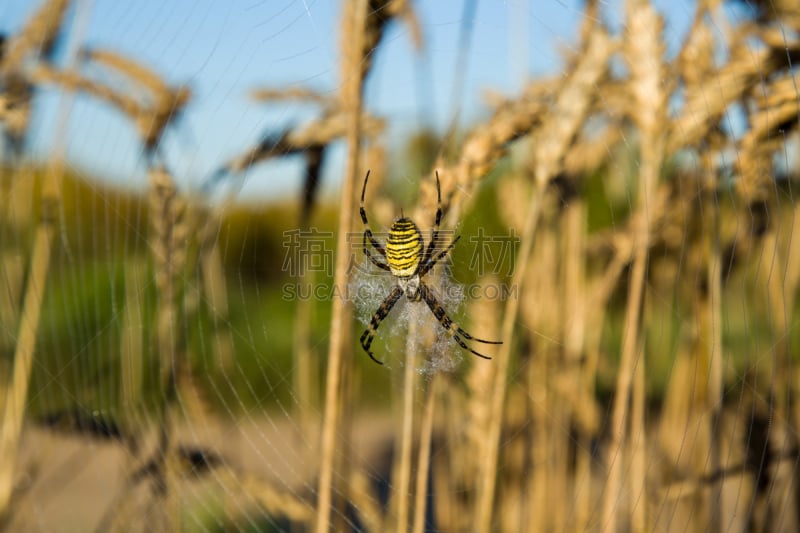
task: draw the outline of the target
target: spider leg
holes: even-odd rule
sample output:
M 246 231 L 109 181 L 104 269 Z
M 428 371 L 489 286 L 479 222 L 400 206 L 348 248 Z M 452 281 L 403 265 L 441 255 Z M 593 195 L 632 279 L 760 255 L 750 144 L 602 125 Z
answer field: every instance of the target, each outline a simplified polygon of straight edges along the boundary
M 383 270 L 390 271 L 390 267 L 385 263 L 378 260 L 369 250 L 367 243 L 368 236 L 366 230 L 363 235 L 363 249 L 364 253 L 369 260 L 375 265 Z
M 420 282 L 419 293 L 439 322 L 462 348 L 484 359 L 491 359 L 491 357 L 482 354 L 467 346 L 463 339 L 470 340 L 486 344 L 502 344 L 502 341 L 488 341 L 474 337 L 461 328 L 458 324 L 452 321 L 447 315 L 445 310 L 438 302 L 430 288 L 422 282 Z
M 386 257 L 386 252 L 383 246 L 373 235 L 369 225 L 364 205 L 365 193 L 370 172 L 368 169 L 364 182 L 361 195 L 359 212 L 364 228 L 364 236 L 365 242 L 368 238 L 373 247 L 384 257 Z M 367 256 L 370 257 L 365 243 L 364 249 Z M 371 259 L 374 263 L 376 261 Z
M 461 237 L 460 235 L 455 237 L 448 247 L 438 253 L 421 264 L 420 269 L 418 275 L 421 277 L 425 275 L 428 272 L 452 250 Z
M 430 260 L 439 238 L 439 228 L 441 220 L 443 214 L 441 206 L 441 191 L 438 171 L 435 171 L 437 191 L 437 209 L 435 219 L 434 227 L 432 231 L 431 240 L 425 250 L 422 260 L 423 265 L 427 263 Z
M 379 364 L 384 364 L 375 358 L 374 354 L 369 350 L 379 326 L 405 291 L 399 286 L 395 286 L 391 293 L 386 297 L 373 315 L 367 328 L 363 333 L 360 339 L 361 344 L 363 348 L 372 360 Z
M 375 248 L 378 253 L 385 257 L 386 253 L 385 249 L 383 246 L 373 235 L 370 228 L 366 227 L 364 233 L 364 238 L 369 240 L 370 244 Z

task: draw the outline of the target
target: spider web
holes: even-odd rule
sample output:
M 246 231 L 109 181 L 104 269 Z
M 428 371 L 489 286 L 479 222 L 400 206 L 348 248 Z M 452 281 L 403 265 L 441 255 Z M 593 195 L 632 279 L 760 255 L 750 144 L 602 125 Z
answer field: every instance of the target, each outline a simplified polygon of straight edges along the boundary
M 366 58 L 363 167 L 372 169 L 366 207 L 377 236 L 405 209 L 429 240 L 434 212 L 426 196 L 433 167 L 447 180 L 442 241 L 462 235 L 446 265 L 425 276 L 449 316 L 478 338 L 503 339 L 503 347 L 469 343 L 493 360 L 474 358 L 447 335 L 425 303 L 401 299 L 378 330 L 373 349 L 385 366 L 374 365 L 357 339 L 397 279 L 369 264 L 361 250 L 360 222 L 353 223 L 349 285 L 333 285 L 340 189 L 346 164 L 343 129 L 338 125 L 343 8 L 327 2 L 72 2 L 65 10 L 52 51 L 27 56 L 20 69 L 74 70 L 145 108 L 159 100 L 89 52 L 111 51 L 153 69 L 170 90 L 188 86 L 192 97 L 169 118 L 153 154 L 143 147 L 140 121 L 89 91 L 65 90 L 66 81 L 38 72 L 21 148 L 9 141 L 2 153 L 0 220 L 0 378 L 12 392 L 30 306 L 39 311 L 17 456 L 0 460 L 0 471 L 13 467 L 12 502 L 2 524 L 11 530 L 139 528 L 276 531 L 312 529 L 315 520 L 332 300 L 344 296 L 349 302 L 347 368 L 333 486 L 332 530 L 381 530 L 401 519 L 399 489 L 412 501 L 419 450 L 431 445 L 425 531 L 466 531 L 476 527 L 493 420 L 499 420 L 492 531 L 599 529 L 613 519 L 618 528 L 796 529 L 800 521 L 796 382 L 798 247 L 796 240 L 798 167 L 797 9 L 782 2 L 653 2 L 664 26 L 656 37 L 672 70 L 662 70 L 661 87 L 669 87 L 657 190 L 643 209 L 639 178 L 647 163 L 634 84 L 635 67 L 617 52 L 589 98 L 585 117 L 542 197 L 530 255 L 523 258 L 528 200 L 535 197 L 536 147 L 550 142 L 570 118 L 552 87 L 571 76 L 586 54 L 581 33 L 593 19 L 624 43 L 636 32 L 623 2 L 584 2 L 415 3 L 408 12 L 371 2 L 370 16 L 393 21 Z M 478 180 L 458 180 L 445 172 L 472 156 L 462 147 L 509 109 L 509 125 L 529 107 L 539 105 L 542 124 L 552 108 L 564 117 L 546 129 L 514 132 Z M 37 11 L 59 2 L 0 4 L 4 52 Z M 641 301 L 628 313 L 635 275 L 638 213 L 652 213 Z M 520 298 L 512 338 L 502 338 L 502 322 L 512 298 Z M 2 99 L 2 131 L 9 139 L 17 103 Z M 402 462 L 405 422 L 413 435 L 413 468 Z M 57 215 L 48 220 L 45 198 L 55 175 Z M 44 227 L 54 229 L 44 261 L 36 237 Z M 631 372 L 624 373 L 626 335 L 635 335 Z M 35 304 L 36 271 L 45 264 L 41 303 Z M 493 419 L 492 400 L 501 382 L 504 409 Z M 4 428 L 11 420 L 13 396 L 3 392 Z M 0 70 L 0 97 L 12 95 L 12 85 Z M 507 375 L 494 379 L 504 353 L 510 354 Z M 695 56 L 684 50 L 689 35 L 697 37 Z M 626 405 L 621 427 L 614 416 L 619 403 Z M 429 405 L 432 438 L 423 439 Z M 402 408 L 410 393 L 413 424 Z M 406 382 L 410 352 L 414 382 Z M 164 342 L 174 356 L 163 363 Z M 162 165 L 169 179 L 155 182 Z M 759 30 L 739 42 L 738 32 Z

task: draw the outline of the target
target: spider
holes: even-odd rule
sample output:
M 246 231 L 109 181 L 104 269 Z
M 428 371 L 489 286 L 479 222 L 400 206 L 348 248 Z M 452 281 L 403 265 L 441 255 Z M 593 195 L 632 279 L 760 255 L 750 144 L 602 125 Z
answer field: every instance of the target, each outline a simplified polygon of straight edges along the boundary
M 437 198 L 437 207 L 431 241 L 425 246 L 421 232 L 415 223 L 409 218 L 401 215 L 390 227 L 385 247 L 374 237 L 370 228 L 364 206 L 365 193 L 370 173 L 368 170 L 363 184 L 360 206 L 360 216 L 364 226 L 363 241 L 363 251 L 367 258 L 380 269 L 390 272 L 397 279 L 397 284 L 381 304 L 371 318 L 369 325 L 360 338 L 361 345 L 372 360 L 379 364 L 383 364 L 380 360 L 376 359 L 370 348 L 380 323 L 385 319 L 393 307 L 404 294 L 411 301 L 424 301 L 442 326 L 462 348 L 484 359 L 492 359 L 468 347 L 464 340 L 470 340 L 486 344 L 502 344 L 502 341 L 489 341 L 473 337 L 448 317 L 446 312 L 437 300 L 433 292 L 423 281 L 424 276 L 453 249 L 460 236 L 456 237 L 444 250 L 436 251 L 440 223 L 442 216 L 440 180 L 436 172 Z M 384 258 L 385 263 L 370 252 L 368 242 Z

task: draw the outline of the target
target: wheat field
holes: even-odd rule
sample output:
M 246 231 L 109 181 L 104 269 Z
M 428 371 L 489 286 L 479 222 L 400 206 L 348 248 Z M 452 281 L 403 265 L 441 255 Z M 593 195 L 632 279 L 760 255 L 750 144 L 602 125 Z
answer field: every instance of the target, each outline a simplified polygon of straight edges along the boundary
M 515 94 L 485 93 L 486 113 L 472 123 L 453 121 L 445 132 L 414 131 L 401 154 L 388 139 L 393 120 L 372 110 L 366 82 L 382 62 L 388 28 L 399 26 L 413 47 L 425 51 L 436 31 L 409 0 L 345 0 L 340 3 L 336 90 L 266 82 L 246 96 L 267 107 L 313 105 L 315 117 L 271 132 L 219 164 L 197 187 L 178 172 L 163 142 L 195 108 L 196 88 L 176 82 L 132 54 L 82 42 L 82 25 L 91 17 L 92 3 L 44 0 L 31 7 L 24 25 L 0 40 L 0 130 L 3 136 L 0 207 L 0 528 L 9 531 L 422 531 L 451 532 L 629 531 L 796 531 L 800 526 L 800 368 L 795 353 L 800 337 L 798 212 L 800 88 L 800 5 L 790 0 L 690 3 L 688 29 L 676 46 L 667 43 L 664 14 L 649 0 L 574 2 L 580 19 L 558 75 L 531 77 Z M 368 262 L 360 201 L 379 240 L 400 212 L 416 221 L 427 244 L 439 200 L 443 216 L 434 254 L 461 235 L 450 257 L 425 277 L 452 318 L 478 339 L 502 340 L 499 345 L 468 343 L 490 359 L 476 358 L 449 336 L 424 304 L 402 300 L 378 330 L 373 348 L 385 365 L 372 363 L 358 339 L 397 281 Z M 65 154 L 70 98 L 89 100 L 115 113 L 137 136 L 142 173 L 139 189 L 115 187 L 77 172 Z M 302 160 L 302 191 L 289 200 L 240 205 L 236 185 L 252 169 L 289 158 Z M 30 139 L 44 94 L 67 95 L 53 120 L 56 140 L 46 157 L 35 157 Z M 286 249 L 311 237 L 320 248 L 302 250 L 305 269 L 281 260 Z M 321 191 L 320 181 L 335 163 L 342 182 L 332 199 Z M 401 186 L 390 178 L 398 164 L 414 178 Z

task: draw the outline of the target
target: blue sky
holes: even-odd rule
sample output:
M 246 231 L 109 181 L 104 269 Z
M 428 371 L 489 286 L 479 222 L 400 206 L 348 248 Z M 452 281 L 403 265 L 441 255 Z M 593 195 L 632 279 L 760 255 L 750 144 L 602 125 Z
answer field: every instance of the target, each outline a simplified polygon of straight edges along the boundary
M 88 19 L 83 43 L 88 47 L 106 48 L 134 56 L 163 74 L 172 83 L 188 83 L 195 95 L 179 127 L 171 131 L 164 142 L 169 163 L 185 186 L 195 186 L 212 170 L 256 141 L 263 131 L 301 121 L 311 111 L 290 105 L 265 105 L 251 102 L 246 95 L 254 87 L 301 84 L 329 91 L 337 91 L 340 2 L 331 0 L 126 0 L 77 0 L 77 10 Z M 557 73 L 560 68 L 559 50 L 572 46 L 582 2 L 574 0 L 478 0 L 471 41 L 458 104 L 465 124 L 487 113 L 480 96 L 488 88 L 513 95 L 528 77 Z M 387 117 L 390 124 L 390 144 L 397 145 L 406 133 L 424 124 L 444 129 L 453 106 L 451 100 L 456 74 L 463 1 L 414 2 L 427 46 L 421 54 L 416 54 L 405 26 L 395 25 L 387 34 L 366 89 L 366 104 L 373 113 Z M 143 166 L 134 129 L 117 111 L 80 96 L 74 103 L 67 129 L 68 157 L 75 166 L 122 184 L 137 186 L 143 184 Z M 250 172 L 244 191 L 275 198 L 295 194 L 299 186 L 299 165 L 291 163 L 270 163 Z M 58 94 L 49 91 L 39 98 L 31 141 L 32 152 L 41 158 L 49 154 L 56 134 Z M 667 19 L 666 34 L 669 43 L 677 44 L 690 23 L 694 5 L 687 0 L 656 2 Z M 26 0 L 0 2 L 0 32 L 16 31 L 39 3 Z M 341 156 L 334 156 L 326 169 L 326 190 L 336 187 Z M 620 0 L 607 1 L 604 9 L 611 19 L 620 11 Z

